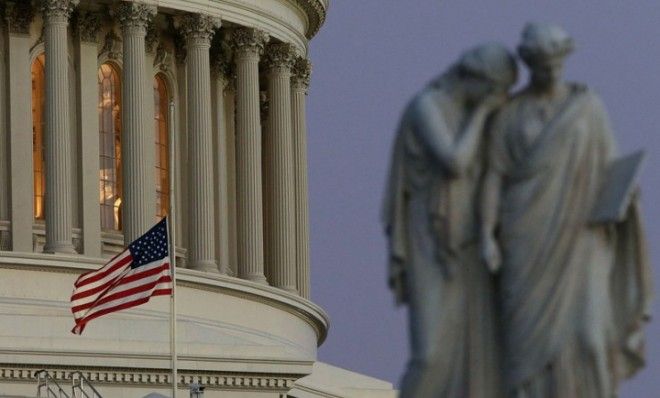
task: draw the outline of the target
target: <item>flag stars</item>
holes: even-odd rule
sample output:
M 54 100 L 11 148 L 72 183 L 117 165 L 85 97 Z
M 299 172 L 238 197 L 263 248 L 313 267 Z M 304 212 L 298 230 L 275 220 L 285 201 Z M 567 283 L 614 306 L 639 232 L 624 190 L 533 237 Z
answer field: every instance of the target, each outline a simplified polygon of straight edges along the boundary
M 137 259 L 133 265 L 134 268 L 148 263 L 162 259 L 168 256 L 168 248 L 167 231 L 165 227 L 165 222 L 161 221 L 159 224 L 130 245 L 129 248 L 134 259 Z

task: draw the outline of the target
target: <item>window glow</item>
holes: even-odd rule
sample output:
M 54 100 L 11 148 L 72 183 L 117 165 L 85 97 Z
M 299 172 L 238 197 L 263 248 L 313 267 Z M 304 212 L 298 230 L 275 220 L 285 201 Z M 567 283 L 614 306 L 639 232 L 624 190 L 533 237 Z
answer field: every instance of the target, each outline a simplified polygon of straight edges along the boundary
M 98 75 L 99 93 L 98 113 L 99 117 L 100 161 L 100 207 L 101 227 L 105 230 L 121 230 L 122 190 L 121 143 L 121 82 L 117 70 L 109 64 L 103 64 L 99 69 Z
M 168 120 L 169 98 L 165 81 L 161 75 L 157 75 L 154 79 L 155 141 L 156 193 L 156 216 L 158 220 L 167 215 L 169 211 L 170 190 L 169 189 L 169 156 L 168 133 Z
M 42 52 L 33 62 L 31 67 L 32 85 L 32 106 L 33 128 L 33 173 L 34 195 L 34 215 L 35 219 L 44 219 L 45 215 L 44 210 L 45 180 L 44 140 L 45 112 L 45 56 Z

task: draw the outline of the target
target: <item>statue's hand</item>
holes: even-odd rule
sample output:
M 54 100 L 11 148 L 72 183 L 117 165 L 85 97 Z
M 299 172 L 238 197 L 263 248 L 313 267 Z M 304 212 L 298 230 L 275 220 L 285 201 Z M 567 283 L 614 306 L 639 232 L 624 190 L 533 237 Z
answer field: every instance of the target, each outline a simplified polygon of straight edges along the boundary
M 481 247 L 481 252 L 482 260 L 484 261 L 490 272 L 494 273 L 498 272 L 501 266 L 502 260 L 501 252 L 499 246 L 493 236 L 490 236 L 483 239 Z

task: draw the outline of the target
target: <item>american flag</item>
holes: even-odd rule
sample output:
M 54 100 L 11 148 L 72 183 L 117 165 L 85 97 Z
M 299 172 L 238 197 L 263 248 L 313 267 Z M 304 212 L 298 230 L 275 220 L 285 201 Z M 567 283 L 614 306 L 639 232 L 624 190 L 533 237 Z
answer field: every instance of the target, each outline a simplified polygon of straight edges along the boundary
M 83 274 L 76 280 L 71 298 L 71 308 L 76 324 L 72 330 L 73 334 L 81 334 L 88 322 L 103 315 L 140 305 L 147 302 L 153 296 L 172 294 L 172 283 L 168 245 L 167 219 L 163 219 L 100 269 Z

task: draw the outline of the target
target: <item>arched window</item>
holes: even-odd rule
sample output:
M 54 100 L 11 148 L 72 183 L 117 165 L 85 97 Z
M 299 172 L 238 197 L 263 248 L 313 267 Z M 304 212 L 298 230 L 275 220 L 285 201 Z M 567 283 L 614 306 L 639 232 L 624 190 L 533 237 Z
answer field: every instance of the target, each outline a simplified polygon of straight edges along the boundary
M 165 79 L 159 74 L 154 79 L 155 125 L 155 138 L 156 194 L 156 216 L 158 220 L 168 214 L 170 201 L 169 178 L 169 156 L 168 133 L 168 107 L 169 98 Z
M 98 107 L 99 121 L 100 155 L 100 206 L 101 228 L 107 230 L 121 230 L 122 177 L 121 156 L 121 83 L 118 72 L 114 66 L 106 63 L 100 66 L 98 73 L 99 93 L 99 103 Z
M 45 167 L 44 155 L 45 95 L 45 56 L 42 52 L 33 62 L 31 67 L 32 89 L 32 106 L 33 128 L 33 172 L 34 194 L 34 215 L 35 219 L 44 219 Z

